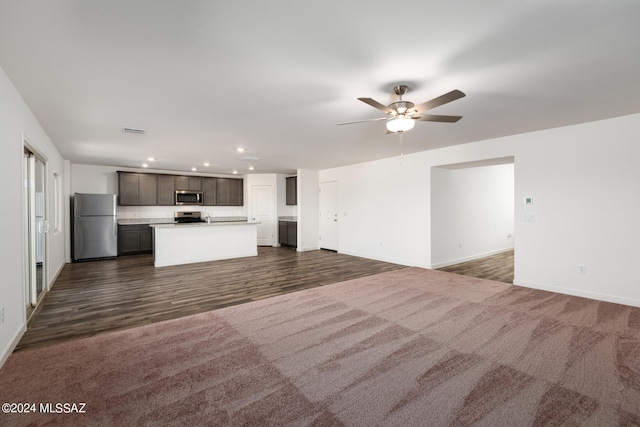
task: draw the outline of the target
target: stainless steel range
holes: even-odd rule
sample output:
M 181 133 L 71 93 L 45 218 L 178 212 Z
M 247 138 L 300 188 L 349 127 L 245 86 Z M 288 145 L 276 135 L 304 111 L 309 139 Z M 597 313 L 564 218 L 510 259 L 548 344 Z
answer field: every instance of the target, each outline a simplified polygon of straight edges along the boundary
M 206 222 L 206 220 L 202 218 L 202 212 L 198 211 L 184 211 L 180 212 L 174 212 L 174 218 L 176 223 L 180 224 L 195 223 L 202 222 Z

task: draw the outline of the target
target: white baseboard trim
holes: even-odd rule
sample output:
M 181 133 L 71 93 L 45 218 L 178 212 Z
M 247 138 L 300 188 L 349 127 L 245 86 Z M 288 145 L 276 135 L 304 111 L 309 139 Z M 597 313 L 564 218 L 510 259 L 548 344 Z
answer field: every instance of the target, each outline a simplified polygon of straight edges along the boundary
M 62 271 L 66 264 L 66 262 L 63 262 L 59 267 L 53 277 L 51 281 L 49 282 L 48 289 L 51 290 L 56 281 L 58 277 Z
M 511 247 L 510 248 L 506 248 L 498 250 L 474 255 L 454 260 L 432 264 L 431 268 L 436 269 L 446 267 L 453 265 L 478 259 L 510 251 L 515 248 Z
M 12 353 L 15 348 L 26 331 L 26 324 L 23 324 L 21 328 L 19 329 L 7 348 L 0 358 L 0 370 L 4 364 Z
M 534 282 L 519 280 L 514 280 L 512 284 L 519 286 L 553 292 L 586 298 L 596 300 L 609 302 L 631 306 L 640 307 L 640 300 L 612 295 L 598 293 L 551 285 L 542 284 Z

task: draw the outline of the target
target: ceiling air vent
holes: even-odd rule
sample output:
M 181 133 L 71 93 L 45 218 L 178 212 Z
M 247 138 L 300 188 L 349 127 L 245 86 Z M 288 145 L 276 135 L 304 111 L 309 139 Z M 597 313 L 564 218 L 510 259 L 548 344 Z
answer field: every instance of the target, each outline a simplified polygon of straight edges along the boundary
M 255 157 L 245 156 L 246 157 L 242 157 L 241 160 L 246 161 L 257 161 L 261 159 L 259 157 Z
M 143 135 L 147 132 L 145 130 L 132 128 L 122 128 L 122 132 L 127 133 L 137 134 L 139 135 Z

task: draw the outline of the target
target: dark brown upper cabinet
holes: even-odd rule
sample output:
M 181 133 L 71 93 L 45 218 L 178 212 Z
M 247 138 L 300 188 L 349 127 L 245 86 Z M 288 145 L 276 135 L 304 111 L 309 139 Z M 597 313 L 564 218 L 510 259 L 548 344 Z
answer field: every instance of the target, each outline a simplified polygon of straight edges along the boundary
M 143 174 L 127 172 L 118 172 L 118 199 L 119 205 L 128 206 L 142 206 L 157 205 L 157 176 L 152 174 Z
M 170 206 L 175 205 L 175 176 L 171 175 L 158 175 L 157 178 L 158 182 L 157 201 L 157 205 L 162 206 Z
M 202 191 L 202 178 L 194 176 L 175 176 L 175 190 Z
M 286 177 L 286 205 L 297 205 L 297 177 Z
M 118 171 L 118 204 L 122 206 L 175 206 L 175 190 L 203 191 L 203 206 L 243 206 L 243 179 L 190 176 L 181 176 L 164 174 L 142 173 Z
M 214 178 L 202 177 L 203 201 L 203 205 L 208 206 L 217 206 L 217 183 L 218 179 Z
M 223 178 L 217 178 L 217 187 L 216 192 L 217 198 L 216 203 L 219 206 L 243 206 L 243 179 Z

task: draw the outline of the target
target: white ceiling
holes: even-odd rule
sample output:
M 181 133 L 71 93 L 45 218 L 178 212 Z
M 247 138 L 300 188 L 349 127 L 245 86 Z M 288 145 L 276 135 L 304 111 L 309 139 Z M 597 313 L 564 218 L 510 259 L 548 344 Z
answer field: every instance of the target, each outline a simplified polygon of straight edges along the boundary
M 383 117 L 383 113 L 355 99 L 368 96 L 388 105 L 393 85 L 406 82 L 412 90 L 403 98 L 418 104 L 457 88 L 468 96 L 429 112 L 465 116 L 456 124 L 421 122 L 404 135 L 404 154 L 413 152 L 640 112 L 640 2 L 636 0 L 436 1 L 395 2 L 374 0 L 272 1 L 152 0 L 0 0 L 0 64 L 65 158 L 75 163 L 137 167 L 150 156 L 156 157 L 153 169 L 186 170 L 196 165 L 200 172 L 227 173 L 234 169 L 246 173 L 251 162 L 257 172 L 292 172 L 298 168 L 321 169 L 399 155 L 399 135 L 387 133 L 383 122 L 336 126 L 341 122 Z M 247 147 L 245 155 L 261 158 L 255 162 L 240 161 L 237 146 Z M 143 136 L 122 133 L 123 126 L 147 130 Z

